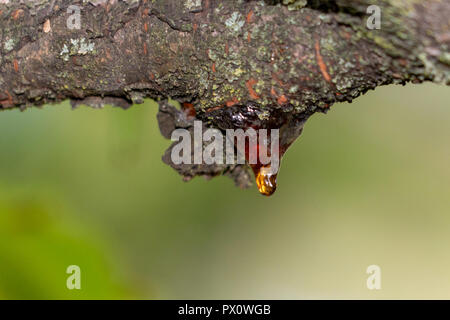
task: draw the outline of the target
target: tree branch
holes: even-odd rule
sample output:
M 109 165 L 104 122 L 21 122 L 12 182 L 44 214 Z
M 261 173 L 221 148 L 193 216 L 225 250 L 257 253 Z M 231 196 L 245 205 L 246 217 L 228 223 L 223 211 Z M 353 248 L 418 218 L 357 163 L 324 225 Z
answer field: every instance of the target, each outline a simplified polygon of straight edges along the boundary
M 368 90 L 384 84 L 429 81 L 450 84 L 450 30 L 449 25 L 450 5 L 449 1 L 345 0 L 294 0 L 283 6 L 279 0 L 258 1 L 180 0 L 123 0 L 69 1 L 65 0 L 21 1 L 0 0 L 0 109 L 22 108 L 71 99 L 74 106 L 85 104 L 96 107 L 110 104 L 126 107 L 134 103 L 142 103 L 145 97 L 163 101 L 169 97 L 194 108 L 196 118 L 223 129 L 250 125 L 236 120 L 237 112 L 251 118 L 245 111 L 250 105 L 253 113 L 265 112 L 266 124 L 259 116 L 260 126 L 267 127 L 275 118 L 286 117 L 285 122 L 301 124 L 314 112 L 326 112 L 333 103 L 352 100 Z M 368 17 L 365 10 L 373 3 L 381 8 L 381 29 L 369 30 L 366 25 Z M 72 4 L 81 7 L 81 28 L 71 30 L 66 24 L 71 15 L 68 9 Z M 200 174 L 191 168 L 187 176 Z M 290 117 L 281 116 L 277 110 Z

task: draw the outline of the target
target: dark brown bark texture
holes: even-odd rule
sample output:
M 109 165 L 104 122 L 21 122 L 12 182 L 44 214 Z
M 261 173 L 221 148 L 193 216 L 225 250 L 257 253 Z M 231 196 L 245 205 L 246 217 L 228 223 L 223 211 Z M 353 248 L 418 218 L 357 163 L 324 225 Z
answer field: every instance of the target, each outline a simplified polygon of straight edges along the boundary
M 206 126 L 222 129 L 252 126 L 256 120 L 259 127 L 267 127 L 281 116 L 290 127 L 301 126 L 314 112 L 326 112 L 333 103 L 352 100 L 370 89 L 386 84 L 431 81 L 448 85 L 450 81 L 450 1 L 348 0 L 279 1 L 209 0 L 28 0 L 0 0 L 0 109 L 24 108 L 71 99 L 73 106 L 82 104 L 98 107 L 108 104 L 126 107 L 143 102 L 144 97 L 160 101 L 159 121 L 162 132 L 167 138 L 176 127 L 190 128 L 194 119 L 204 120 Z M 251 180 L 244 166 L 173 166 L 187 178 L 197 175 L 212 176 L 223 173 L 230 175 L 243 187 Z M 381 29 L 367 29 L 367 7 L 377 5 L 381 11 Z M 73 13 L 67 9 L 75 4 L 81 8 L 81 29 L 69 29 L 67 22 Z M 166 102 L 168 97 L 185 105 L 190 114 L 173 108 Z M 170 163 L 166 153 L 164 159 Z

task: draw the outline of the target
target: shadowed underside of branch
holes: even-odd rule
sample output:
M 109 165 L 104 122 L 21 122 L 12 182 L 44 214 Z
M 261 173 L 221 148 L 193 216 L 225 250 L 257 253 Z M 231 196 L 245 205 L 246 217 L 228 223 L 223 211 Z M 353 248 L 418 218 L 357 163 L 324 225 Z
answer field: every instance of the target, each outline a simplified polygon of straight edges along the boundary
M 108 104 L 127 107 L 148 97 L 161 101 L 163 106 L 159 118 L 162 132 L 169 132 L 178 127 L 185 113 L 167 108 L 164 101 L 169 97 L 189 107 L 195 118 L 220 129 L 245 127 L 249 108 L 263 122 L 279 115 L 280 109 L 289 119 L 289 123 L 300 125 L 313 113 L 327 111 L 334 102 L 352 100 L 368 90 L 384 84 L 431 81 L 450 84 L 450 3 L 446 1 L 352 0 L 272 1 L 216 0 L 122 0 L 71 1 L 63 0 L 21 1 L 0 0 L 0 109 L 24 108 L 71 99 L 73 106 L 83 104 L 98 107 Z M 229 174 L 242 186 L 248 183 L 248 175 L 242 166 L 191 166 L 176 169 L 185 176 Z M 369 30 L 366 25 L 368 5 L 377 5 L 381 11 L 381 29 Z M 69 29 L 67 23 L 73 13 L 67 8 L 77 4 L 81 10 L 80 29 Z

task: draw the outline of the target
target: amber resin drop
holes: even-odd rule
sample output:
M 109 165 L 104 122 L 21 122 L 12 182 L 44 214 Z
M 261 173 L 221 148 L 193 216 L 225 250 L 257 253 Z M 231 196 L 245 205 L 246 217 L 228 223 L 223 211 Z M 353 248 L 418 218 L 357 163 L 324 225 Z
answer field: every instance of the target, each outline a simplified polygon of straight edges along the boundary
M 267 142 L 259 145 L 260 141 L 257 142 L 256 149 L 258 155 L 261 147 L 271 153 L 272 148 L 270 143 L 271 139 L 270 135 L 271 129 L 279 129 L 279 147 L 277 152 L 278 160 L 277 167 L 281 166 L 281 159 L 291 144 L 300 136 L 304 124 L 311 114 L 309 113 L 301 113 L 295 114 L 283 111 L 289 111 L 289 106 L 282 108 L 265 109 L 253 103 L 246 105 L 235 105 L 230 107 L 214 109 L 208 113 L 208 119 L 212 119 L 215 126 L 221 130 L 234 129 L 240 129 L 247 130 L 251 128 L 255 130 L 263 129 L 267 129 Z M 264 164 L 259 161 L 259 156 L 256 164 L 251 164 L 249 160 L 249 146 L 246 141 L 245 150 L 245 159 L 254 172 L 256 182 L 259 192 L 265 196 L 270 196 L 277 190 L 277 180 L 278 170 L 271 170 L 271 163 Z
M 259 191 L 262 195 L 269 196 L 270 196 L 276 191 L 277 185 L 277 173 L 272 173 L 272 171 L 270 167 L 268 167 L 262 166 L 258 168 L 258 166 L 252 166 L 253 171 L 254 171 L 256 183 Z

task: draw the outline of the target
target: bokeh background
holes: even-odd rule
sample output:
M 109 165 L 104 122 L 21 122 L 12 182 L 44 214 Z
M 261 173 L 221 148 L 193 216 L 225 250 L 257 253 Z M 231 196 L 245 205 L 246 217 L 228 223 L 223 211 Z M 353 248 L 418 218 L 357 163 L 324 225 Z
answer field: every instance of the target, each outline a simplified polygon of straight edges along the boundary
M 327 115 L 317 114 L 310 119 L 301 138 L 288 151 L 282 163 L 277 193 L 271 198 L 261 197 L 255 189 L 237 190 L 230 179 L 221 177 L 208 181 L 198 178 L 186 183 L 159 159 L 170 143 L 159 135 L 156 120 L 157 105 L 150 101 L 126 111 L 110 107 L 100 110 L 82 108 L 72 111 L 68 104 L 0 113 L 0 299 L 120 299 L 313 299 L 450 298 L 450 90 L 444 86 L 429 85 L 383 86 L 350 104 L 334 105 Z M 366 286 L 366 268 L 373 264 L 381 266 L 382 290 L 369 291 Z M 68 290 L 66 268 L 73 264 L 81 266 L 81 290 Z

